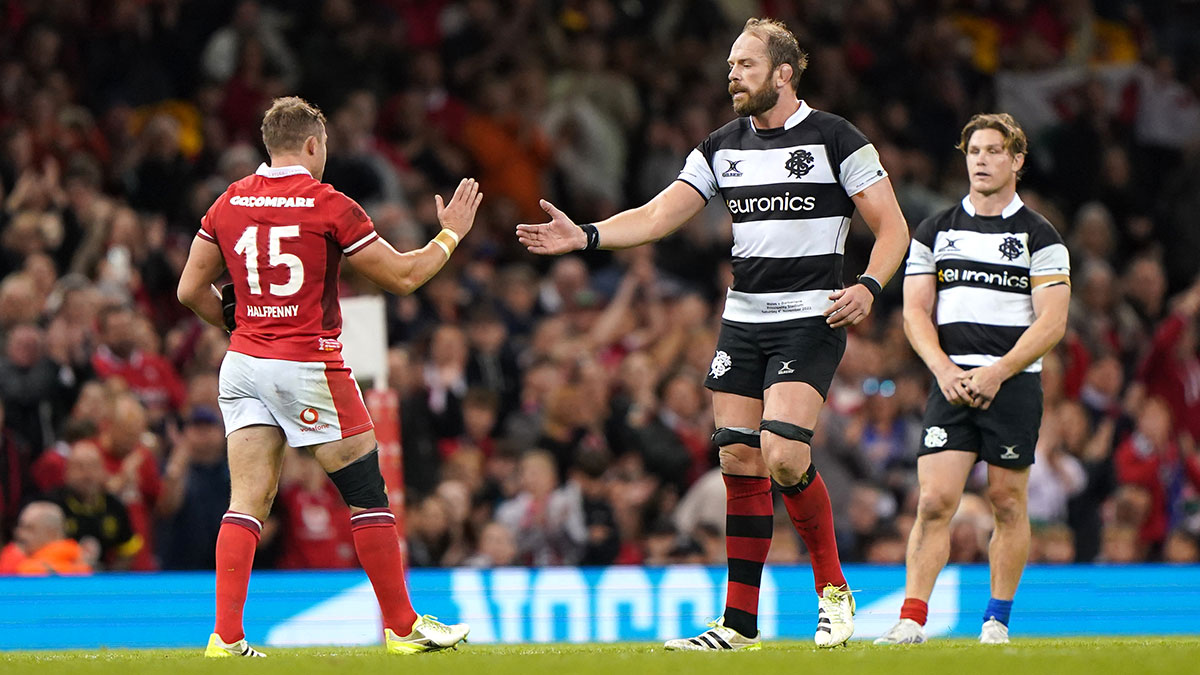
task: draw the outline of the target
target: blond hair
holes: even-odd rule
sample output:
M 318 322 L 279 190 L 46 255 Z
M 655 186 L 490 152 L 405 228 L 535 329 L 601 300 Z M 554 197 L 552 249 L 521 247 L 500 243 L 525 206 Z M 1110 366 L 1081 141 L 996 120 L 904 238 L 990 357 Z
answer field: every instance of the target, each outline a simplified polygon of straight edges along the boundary
M 275 99 L 264 116 L 261 129 L 265 146 L 269 154 L 300 150 L 309 136 L 320 138 L 326 119 L 318 108 L 299 97 L 290 96 Z
M 772 72 L 781 65 L 786 64 L 791 65 L 793 73 L 790 81 L 793 91 L 797 91 L 798 83 L 801 75 L 807 67 L 808 56 L 800 47 L 795 36 L 781 20 L 752 18 L 746 22 L 742 32 L 758 38 L 766 44 Z
M 1028 147 L 1026 134 L 1012 116 L 1006 113 L 981 113 L 973 116 L 961 132 L 960 141 L 956 147 L 965 154 L 971 135 L 977 131 L 985 129 L 994 129 L 1002 135 L 1004 148 L 1010 155 L 1026 154 Z

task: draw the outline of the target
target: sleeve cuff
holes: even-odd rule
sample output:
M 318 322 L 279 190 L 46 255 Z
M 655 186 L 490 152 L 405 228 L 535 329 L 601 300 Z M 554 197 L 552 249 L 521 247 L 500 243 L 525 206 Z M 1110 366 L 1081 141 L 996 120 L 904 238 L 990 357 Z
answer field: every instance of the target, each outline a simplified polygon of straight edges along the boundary
M 373 241 L 379 238 L 379 235 L 374 231 L 343 249 L 343 253 L 348 257 L 360 251 Z

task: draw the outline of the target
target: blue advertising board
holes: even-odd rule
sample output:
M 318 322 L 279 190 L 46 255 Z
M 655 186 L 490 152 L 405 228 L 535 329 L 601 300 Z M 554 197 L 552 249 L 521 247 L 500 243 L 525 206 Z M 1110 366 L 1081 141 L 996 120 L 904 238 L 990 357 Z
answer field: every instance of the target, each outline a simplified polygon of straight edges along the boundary
M 416 611 L 472 625 L 472 643 L 657 641 L 698 633 L 723 610 L 725 568 L 679 566 L 675 567 L 529 568 L 415 570 L 410 573 L 410 589 Z M 213 574 L 197 573 L 99 574 L 91 577 L 0 578 L 0 649 L 203 646 L 213 625 Z M 1200 633 L 1200 566 L 1143 566 L 1033 566 L 1026 571 L 1013 609 L 1013 637 Z M 256 646 L 374 645 L 380 641 L 379 613 L 371 587 L 362 571 L 319 571 L 311 572 L 255 572 L 245 615 L 247 636 Z M 810 639 L 816 624 L 816 601 L 808 566 L 770 566 L 763 576 L 759 624 L 765 638 Z M 943 572 L 931 598 L 927 632 L 932 636 L 972 637 L 977 634 L 989 592 L 987 566 L 950 566 Z M 904 570 L 900 567 L 846 566 L 858 602 L 856 640 L 877 637 L 895 622 L 903 598 Z

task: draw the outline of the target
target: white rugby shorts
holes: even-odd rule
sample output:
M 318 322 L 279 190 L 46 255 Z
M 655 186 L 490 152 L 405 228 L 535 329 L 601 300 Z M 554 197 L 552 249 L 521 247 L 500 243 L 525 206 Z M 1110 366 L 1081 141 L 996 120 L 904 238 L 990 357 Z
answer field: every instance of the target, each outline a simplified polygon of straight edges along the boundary
M 227 435 L 239 429 L 254 425 L 276 426 L 282 429 L 290 446 L 299 448 L 339 440 L 370 430 L 373 426 L 360 390 L 350 369 L 341 362 L 306 362 L 259 358 L 231 351 L 226 353 L 219 375 L 219 401 Z

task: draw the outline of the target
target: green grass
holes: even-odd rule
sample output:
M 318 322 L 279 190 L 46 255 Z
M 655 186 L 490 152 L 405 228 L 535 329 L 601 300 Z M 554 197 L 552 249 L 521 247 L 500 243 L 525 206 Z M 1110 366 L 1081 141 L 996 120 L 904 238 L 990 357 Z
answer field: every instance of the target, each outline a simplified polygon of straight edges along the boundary
M 936 640 L 926 645 L 886 648 L 859 641 L 833 651 L 818 650 L 809 643 L 774 641 L 758 652 L 726 653 L 665 653 L 658 644 L 562 645 L 468 645 L 457 651 L 414 656 L 388 656 L 379 648 L 266 649 L 271 659 L 204 660 L 200 650 L 125 650 L 0 652 L 0 674 L 65 673 L 128 675 L 139 673 L 186 675 L 193 673 L 252 673 L 274 675 L 401 673 L 405 675 L 509 675 L 609 675 L 674 674 L 765 675 L 769 673 L 804 675 L 1032 675 L 1036 673 L 1075 675 L 1170 673 L 1176 675 L 1200 672 L 1200 638 L 1089 638 L 1085 639 L 1019 639 L 1007 647 L 986 647 L 969 640 Z

